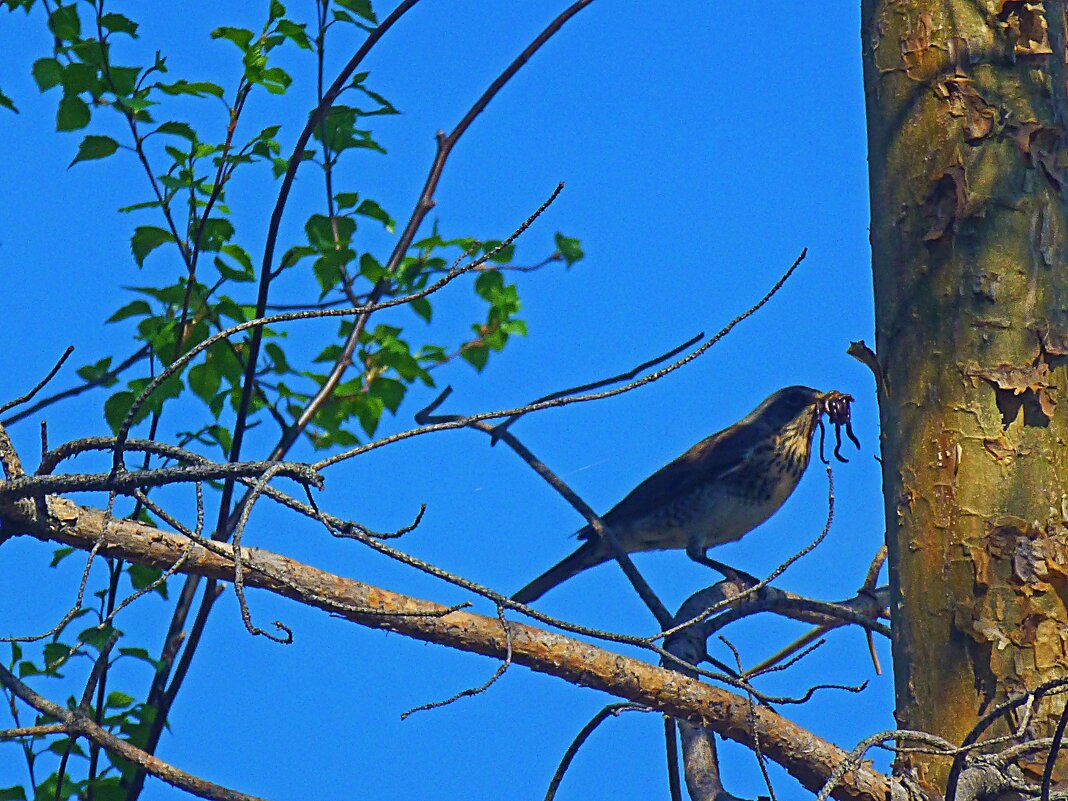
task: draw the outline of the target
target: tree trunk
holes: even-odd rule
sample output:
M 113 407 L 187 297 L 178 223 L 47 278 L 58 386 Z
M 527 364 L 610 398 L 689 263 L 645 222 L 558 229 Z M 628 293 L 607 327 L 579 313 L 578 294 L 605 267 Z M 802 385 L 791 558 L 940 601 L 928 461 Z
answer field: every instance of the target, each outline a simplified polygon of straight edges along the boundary
M 891 570 L 897 717 L 902 728 L 922 729 L 959 744 L 982 713 L 1000 700 L 1065 674 L 1068 588 L 1068 277 L 1066 271 L 1066 77 L 1064 3 L 991 0 L 863 0 L 862 31 L 869 142 L 873 263 L 885 505 Z M 912 769 L 925 788 L 941 791 L 948 765 L 945 759 L 908 754 L 897 769 Z M 1049 736 L 1065 700 L 1058 696 L 1040 705 L 1032 724 L 1034 736 Z M 1005 721 L 997 734 L 1018 722 Z

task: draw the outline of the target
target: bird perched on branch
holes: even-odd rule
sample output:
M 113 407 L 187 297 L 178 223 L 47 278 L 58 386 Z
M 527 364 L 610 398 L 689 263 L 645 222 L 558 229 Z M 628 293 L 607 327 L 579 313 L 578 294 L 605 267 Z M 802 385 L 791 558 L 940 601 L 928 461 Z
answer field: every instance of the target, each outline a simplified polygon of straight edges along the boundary
M 848 424 L 849 396 L 836 392 L 823 393 L 804 386 L 790 386 L 775 392 L 742 420 L 705 439 L 643 481 L 601 519 L 626 552 L 684 548 L 691 559 L 724 572 L 726 566 L 705 556 L 708 548 L 741 538 L 776 512 L 796 487 L 810 459 L 814 429 L 825 411 L 837 425 Z M 573 553 L 513 595 L 513 600 L 527 604 L 575 574 L 613 558 L 607 545 L 588 524 L 576 534 L 586 542 Z

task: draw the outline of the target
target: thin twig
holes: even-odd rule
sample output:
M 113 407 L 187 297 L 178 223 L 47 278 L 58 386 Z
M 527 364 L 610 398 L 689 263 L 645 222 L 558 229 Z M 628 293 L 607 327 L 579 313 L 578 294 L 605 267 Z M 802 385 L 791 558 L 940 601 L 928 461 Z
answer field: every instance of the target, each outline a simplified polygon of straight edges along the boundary
M 7 687 L 22 701 L 44 715 L 57 719 L 71 736 L 85 736 L 113 755 L 133 763 L 162 781 L 200 797 L 217 801 L 263 801 L 263 799 L 233 790 L 202 779 L 179 769 L 145 752 L 99 726 L 86 715 L 78 710 L 68 710 L 50 701 L 37 693 L 0 664 L 0 683 Z
M 293 631 L 279 621 L 274 621 L 273 625 L 285 634 L 281 635 L 273 634 L 253 625 L 244 590 L 243 575 L 244 563 L 241 546 L 242 534 L 256 501 L 262 494 L 269 481 L 279 473 L 270 467 L 257 480 L 251 491 L 248 503 L 243 506 L 239 520 L 235 527 L 232 542 L 234 570 L 234 588 L 239 604 L 241 616 L 247 631 L 253 635 L 262 635 L 279 644 L 291 644 L 293 640 Z
M 52 380 L 64 363 L 74 350 L 74 345 L 69 345 L 64 352 L 44 378 L 29 391 L 25 394 L 5 403 L 0 404 L 0 414 L 29 401 L 45 386 Z
M 728 334 L 736 326 L 764 306 L 781 288 L 801 263 L 807 252 L 807 248 L 776 283 L 757 303 L 733 319 L 710 339 L 684 357 L 653 373 L 619 387 L 597 393 L 576 395 L 530 404 L 519 408 L 475 414 L 394 434 L 327 458 L 312 465 L 319 470 L 395 442 L 436 431 L 449 430 L 467 426 L 472 423 L 552 408 L 603 399 L 628 392 L 636 388 L 658 380 L 697 358 Z
M 773 785 L 767 767 L 767 759 L 761 747 L 758 729 L 756 723 L 756 705 L 752 693 L 747 692 L 748 712 L 748 722 L 753 742 L 752 748 L 770 797 L 772 801 L 777 801 Z M 720 634 L 719 639 L 729 648 L 734 656 L 739 673 L 743 673 L 742 663 L 739 650 L 727 639 Z
M 611 704 L 604 707 L 581 729 L 565 752 L 551 780 L 545 795 L 545 801 L 553 801 L 563 777 L 580 748 L 594 731 L 609 717 L 617 717 L 621 712 L 632 711 L 650 712 L 654 710 L 642 705 L 628 702 Z
M 663 719 L 665 736 L 666 755 L 670 801 L 682 801 L 678 751 L 678 732 L 675 720 L 666 714 Z
M 613 533 L 587 503 L 566 483 L 538 458 L 510 432 L 477 421 L 468 426 L 491 435 L 491 444 L 501 439 L 530 467 L 584 517 L 595 532 L 607 545 L 612 555 L 639 596 L 649 609 L 661 627 L 669 626 L 673 617 L 637 569 L 627 553 Z M 464 418 L 460 416 L 431 416 L 428 412 L 437 409 L 452 391 L 447 386 L 439 396 L 415 416 L 416 421 L 422 423 Z
M 640 373 L 674 357 L 703 339 L 705 335 L 703 331 L 690 339 L 667 352 L 651 359 L 625 372 L 618 375 L 554 392 L 536 399 L 531 403 L 535 404 L 554 399 L 592 390 L 622 381 L 629 381 Z M 505 430 L 521 417 L 521 414 L 516 414 L 499 424 L 494 431 L 491 440 L 491 445 L 496 443 Z
M 1053 772 L 1057 758 L 1060 752 L 1065 731 L 1066 725 L 1068 725 L 1068 704 L 1066 704 L 1060 715 L 1053 737 L 1049 753 L 1044 768 L 1042 777 L 1040 801 L 1049 801 L 1050 795 L 1050 789 Z
M 469 697 L 483 693 L 503 675 L 512 663 L 512 644 L 511 631 L 502 606 L 497 605 L 497 614 L 504 632 L 506 643 L 506 656 L 492 676 L 482 684 L 477 687 L 464 689 L 446 699 L 421 705 L 408 710 L 400 715 L 402 722 L 415 712 L 424 711 L 440 708 L 453 703 L 465 697 Z
M 457 277 L 471 271 L 520 236 L 533 222 L 556 198 L 564 186 L 560 184 L 543 204 L 502 244 L 466 265 L 451 270 L 444 277 L 420 290 L 404 296 L 373 303 L 363 307 L 302 312 L 293 312 L 256 318 L 220 331 L 199 343 L 169 365 L 150 381 L 134 400 L 117 432 L 114 451 L 113 472 L 120 472 L 124 469 L 123 448 L 140 410 L 151 395 L 164 381 L 177 373 L 196 356 L 216 343 L 246 330 L 260 330 L 265 326 L 280 322 L 352 316 L 401 305 L 437 292 Z M 231 461 L 236 461 L 236 453 L 231 448 Z
M 738 596 L 726 599 L 710 607 L 691 619 L 661 631 L 649 637 L 649 642 L 665 638 L 690 626 L 701 623 L 727 607 L 734 606 L 747 598 L 754 596 L 776 578 L 781 575 L 793 564 L 819 546 L 828 534 L 834 518 L 834 487 L 832 470 L 829 465 L 825 468 L 828 481 L 828 510 L 825 525 L 815 540 L 787 559 L 762 580 L 742 591 Z
M 261 462 L 227 463 L 215 463 L 117 473 L 42 475 L 28 476 L 4 482 L 0 489 L 0 497 L 15 499 L 88 491 L 104 491 L 128 494 L 151 487 L 216 480 L 226 478 L 257 478 L 268 472 L 322 488 L 324 479 L 313 468 L 301 463 Z
M 0 741 L 15 739 L 26 737 L 34 738 L 48 735 L 66 732 L 63 724 L 55 723 L 25 727 L 15 728 L 0 730 Z
M 42 399 L 23 410 L 3 419 L 2 424 L 10 425 L 28 417 L 38 411 L 66 398 L 74 397 L 103 384 L 116 377 L 127 369 L 150 355 L 151 346 L 146 344 L 124 360 L 120 364 L 94 379 L 88 380 L 81 384 L 53 394 Z

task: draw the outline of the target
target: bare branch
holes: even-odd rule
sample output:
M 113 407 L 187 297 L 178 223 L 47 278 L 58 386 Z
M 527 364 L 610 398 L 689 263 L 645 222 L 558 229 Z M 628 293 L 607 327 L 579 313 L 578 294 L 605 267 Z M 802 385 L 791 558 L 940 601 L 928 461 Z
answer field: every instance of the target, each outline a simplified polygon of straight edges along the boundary
M 790 267 L 757 303 L 733 319 L 710 339 L 688 354 L 669 365 L 632 382 L 601 392 L 556 398 L 512 409 L 475 414 L 425 426 L 398 433 L 324 459 L 314 464 L 315 469 L 321 469 L 395 442 L 431 432 L 465 427 L 472 423 L 568 405 L 613 397 L 657 380 L 678 369 L 700 356 L 733 330 L 738 324 L 754 314 L 776 294 L 799 266 L 807 253 L 806 248 Z
M 257 797 L 245 794 L 199 778 L 162 761 L 112 734 L 98 725 L 81 710 L 68 710 L 52 702 L 35 692 L 0 664 L 0 682 L 9 689 L 21 700 L 41 713 L 57 719 L 71 736 L 84 736 L 114 755 L 134 763 L 152 775 L 172 786 L 202 798 L 218 801 L 264 801 Z
M 482 422 L 474 422 L 468 426 L 491 435 L 491 447 L 497 440 L 502 440 L 577 511 L 581 514 L 592 527 L 597 535 L 607 544 L 612 555 L 639 596 L 649 609 L 661 627 L 669 626 L 672 618 L 669 612 L 642 576 L 614 534 L 586 502 L 565 482 L 551 470 L 511 433 L 498 426 L 491 426 Z M 423 423 L 465 419 L 460 416 L 432 416 L 428 413 L 441 405 L 451 392 L 451 386 L 447 388 L 427 407 L 416 414 L 416 422 Z
M 665 740 L 670 801 L 682 801 L 678 753 L 678 731 L 676 721 L 665 715 L 663 717 Z
M 0 741 L 29 737 L 34 738 L 54 734 L 64 733 L 66 730 L 63 724 L 56 723 L 25 727 L 15 728 L 0 730 Z
M 744 700 L 733 693 L 577 640 L 518 623 L 510 623 L 514 661 L 532 669 L 663 711 L 673 717 L 701 722 L 725 736 L 751 747 L 755 730 L 768 757 L 782 765 L 805 786 L 815 791 L 848 756 L 845 752 L 766 708 L 758 708 L 751 727 Z M 266 551 L 247 549 L 247 584 L 329 611 L 365 626 L 391 630 L 415 638 L 501 659 L 507 651 L 500 637 L 500 620 L 464 612 L 452 612 L 446 617 L 392 615 L 388 612 L 442 611 L 444 607 L 331 574 Z M 86 550 L 101 539 L 101 552 L 157 567 L 170 567 L 187 546 L 187 539 L 132 521 L 114 520 L 104 533 L 101 512 L 82 508 L 62 498 L 49 499 L 50 520 L 38 520 L 35 507 L 27 502 L 0 505 L 0 517 L 15 529 Z M 834 795 L 844 801 L 883 801 L 889 791 L 889 779 L 859 764 L 846 774 Z M 234 575 L 233 550 L 223 543 L 211 543 L 212 549 L 197 545 L 181 570 L 224 580 Z M 375 609 L 379 614 L 371 615 L 358 611 L 337 611 L 339 606 Z
M 29 401 L 46 385 L 51 381 L 73 351 L 74 347 L 72 345 L 67 347 L 65 351 L 44 378 L 27 393 L 3 404 L 0 404 L 0 414 Z
M 27 408 L 9 416 L 1 421 L 3 425 L 10 425 L 28 417 L 38 411 L 66 398 L 77 396 L 106 382 L 116 377 L 133 365 L 149 356 L 151 352 L 151 346 L 146 344 L 136 351 L 115 367 L 107 371 L 99 377 L 43 398 Z
M 541 402 L 589 391 L 623 381 L 629 381 L 642 372 L 674 357 L 693 346 L 706 336 L 703 331 L 667 352 L 651 359 L 625 372 L 611 377 L 556 391 L 535 399 L 531 404 L 537 404 Z M 507 428 L 523 415 L 516 414 L 499 424 L 493 432 L 491 444 L 495 444 Z M 417 422 L 425 422 L 419 419 L 417 415 Z
M 497 613 L 506 639 L 506 656 L 493 675 L 486 681 L 477 687 L 464 689 L 443 700 L 424 704 L 408 710 L 401 714 L 401 720 L 405 720 L 415 712 L 431 710 L 449 705 L 465 697 L 469 697 L 483 693 L 499 679 L 502 677 L 512 662 L 512 645 L 509 624 L 504 615 L 504 608 L 498 604 Z
M 624 711 L 634 711 L 649 712 L 653 710 L 638 704 L 630 703 L 616 703 L 605 706 L 597 712 L 591 720 L 587 722 L 575 737 L 565 752 L 551 780 L 545 795 L 545 801 L 553 801 L 560 784 L 565 774 L 581 747 L 593 732 L 606 720 L 610 717 L 616 717 Z
M 181 483 L 191 483 L 228 478 L 256 478 L 270 471 L 272 475 L 280 475 L 321 488 L 324 480 L 314 469 L 302 463 L 254 462 L 224 464 L 210 463 L 203 464 L 115 473 L 52 475 L 38 475 L 9 480 L 0 485 L 0 495 L 13 500 L 79 491 L 104 491 L 131 494 L 146 488 Z

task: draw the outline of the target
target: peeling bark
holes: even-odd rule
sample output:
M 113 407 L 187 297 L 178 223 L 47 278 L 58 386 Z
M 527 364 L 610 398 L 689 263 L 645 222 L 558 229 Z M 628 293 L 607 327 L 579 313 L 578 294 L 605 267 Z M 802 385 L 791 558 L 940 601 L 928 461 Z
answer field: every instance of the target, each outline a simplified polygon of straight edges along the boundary
M 862 17 L 869 142 L 877 355 L 884 381 L 880 395 L 883 477 L 891 574 L 896 578 L 892 608 L 898 723 L 960 742 L 983 711 L 1006 697 L 1063 674 L 1068 663 L 1068 420 L 1066 412 L 1068 312 L 1067 212 L 1063 195 L 1068 156 L 1064 3 L 945 0 L 863 0 Z M 897 768 L 915 773 L 922 786 L 937 793 L 945 780 L 945 763 L 922 755 L 904 755 Z M 1059 696 L 1036 711 L 1032 736 L 1049 735 L 1065 700 Z

